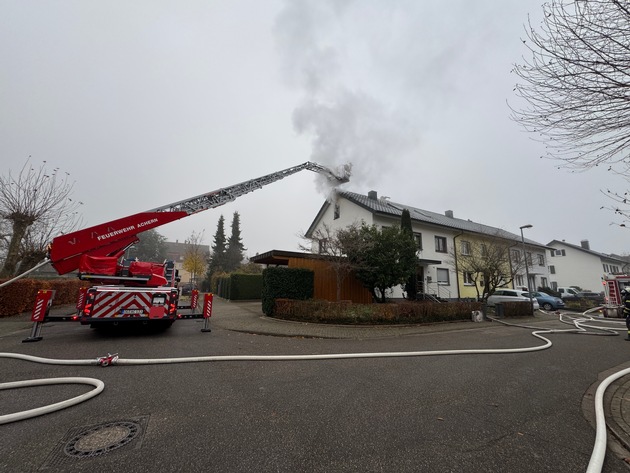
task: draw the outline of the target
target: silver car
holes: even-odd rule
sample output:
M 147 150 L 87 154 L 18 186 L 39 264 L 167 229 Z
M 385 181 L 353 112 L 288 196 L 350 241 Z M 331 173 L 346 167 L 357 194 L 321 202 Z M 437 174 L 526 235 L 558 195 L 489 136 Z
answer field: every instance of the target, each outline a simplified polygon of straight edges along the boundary
M 520 290 L 512 289 L 497 289 L 492 295 L 488 297 L 487 302 L 488 307 L 494 307 L 497 302 L 507 302 L 530 301 L 530 296 L 528 292 Z M 534 310 L 539 309 L 539 304 L 537 300 L 532 296 L 533 306 Z

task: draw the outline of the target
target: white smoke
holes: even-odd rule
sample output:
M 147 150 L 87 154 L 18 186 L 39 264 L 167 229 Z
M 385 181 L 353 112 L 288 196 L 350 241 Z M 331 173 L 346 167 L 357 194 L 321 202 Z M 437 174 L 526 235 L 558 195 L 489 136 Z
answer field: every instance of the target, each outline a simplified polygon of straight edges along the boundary
M 348 30 L 360 20 L 362 4 L 351 1 L 314 1 L 289 1 L 277 20 L 275 32 L 278 46 L 284 61 L 283 71 L 287 84 L 300 90 L 302 97 L 293 114 L 293 125 L 297 132 L 311 137 L 312 149 L 310 160 L 332 168 L 348 163 L 353 165 L 352 183 L 356 186 L 373 186 L 405 157 L 417 145 L 418 135 L 402 108 L 391 102 L 391 97 L 397 95 L 386 87 L 381 90 L 390 100 L 379 98 L 378 90 L 369 90 L 368 80 L 375 76 L 372 51 L 374 46 L 372 37 L 353 34 L 351 38 Z M 319 179 L 320 191 L 327 195 L 331 190 L 325 179 Z

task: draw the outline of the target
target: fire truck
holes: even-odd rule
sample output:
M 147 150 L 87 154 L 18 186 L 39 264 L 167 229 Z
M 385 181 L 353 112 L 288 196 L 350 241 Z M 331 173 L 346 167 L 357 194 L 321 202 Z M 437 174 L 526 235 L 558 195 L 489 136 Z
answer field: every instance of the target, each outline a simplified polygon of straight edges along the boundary
M 82 289 L 78 299 L 76 317 L 82 324 L 94 327 L 130 321 L 139 321 L 153 325 L 168 327 L 178 318 L 178 276 L 172 260 L 161 263 L 126 260 L 122 257 L 128 248 L 139 241 L 137 234 L 205 210 L 215 208 L 230 202 L 243 195 L 303 170 L 309 170 L 324 175 L 333 187 L 349 181 L 350 165 L 342 166 L 337 173 L 315 162 L 307 162 L 297 166 L 184 200 L 56 237 L 49 246 L 48 258 L 54 269 L 61 275 L 78 270 L 79 278 L 93 283 L 92 287 Z M 50 306 L 51 301 L 47 300 L 45 305 Z
M 625 275 L 612 275 L 601 278 L 604 286 L 605 296 L 606 303 L 603 308 L 605 317 L 610 317 L 623 318 L 623 299 L 621 291 L 627 288 L 630 292 L 630 275 L 623 274 Z

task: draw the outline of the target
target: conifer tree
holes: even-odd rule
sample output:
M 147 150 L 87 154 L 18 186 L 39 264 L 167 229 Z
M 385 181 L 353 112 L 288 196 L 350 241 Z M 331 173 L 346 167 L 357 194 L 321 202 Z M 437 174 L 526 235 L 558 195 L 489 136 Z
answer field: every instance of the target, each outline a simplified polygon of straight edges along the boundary
M 415 300 L 417 292 L 417 272 L 414 270 L 409 278 L 406 282 L 404 289 L 408 300 Z M 410 213 L 408 209 L 403 209 L 401 217 L 401 229 L 403 233 L 407 235 L 412 239 L 414 238 Z M 412 248 L 408 249 L 409 257 L 415 259 L 416 257 L 416 248 L 414 243 L 413 250 L 413 255 L 411 254 Z
M 209 281 L 214 272 L 226 270 L 226 240 L 224 224 L 225 220 L 222 214 L 218 222 L 216 232 L 213 239 L 213 243 L 211 247 L 212 253 L 209 259 L 207 274 L 207 277 Z
M 234 212 L 231 227 L 231 235 L 228 241 L 225 256 L 225 270 L 229 272 L 233 271 L 239 267 L 243 261 L 245 249 L 240 234 L 240 216 L 238 212 Z

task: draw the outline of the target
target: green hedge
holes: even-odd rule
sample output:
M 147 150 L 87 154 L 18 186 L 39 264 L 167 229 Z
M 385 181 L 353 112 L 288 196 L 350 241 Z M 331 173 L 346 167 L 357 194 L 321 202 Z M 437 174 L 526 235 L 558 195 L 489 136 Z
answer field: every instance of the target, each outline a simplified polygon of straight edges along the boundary
M 33 308 L 38 290 L 43 289 L 49 289 L 57 291 L 53 300 L 53 306 L 72 304 L 76 303 L 80 287 L 90 287 L 89 283 L 75 279 L 60 278 L 51 280 L 33 279 L 20 279 L 4 287 L 0 288 L 0 317 L 15 315 L 25 312 L 30 312 Z M 0 283 L 5 282 L 6 278 L 0 281 Z
M 531 305 L 529 301 L 519 301 L 517 302 L 503 302 L 503 314 L 505 317 L 514 316 L 532 316 L 532 310 Z
M 223 274 L 212 279 L 213 293 L 220 297 L 230 300 L 257 300 L 261 299 L 262 291 L 262 274 L 251 274 L 233 273 L 231 274 Z
M 229 274 L 218 276 L 215 280 L 215 285 L 213 293 L 225 299 L 230 299 L 231 289 L 231 279 Z
M 333 302 L 318 300 L 301 300 L 277 299 L 275 304 L 274 317 L 289 320 L 319 323 L 348 324 L 416 324 L 471 320 L 473 311 L 482 310 L 482 302 L 456 302 L 442 303 L 420 302 L 408 302 L 377 304 L 355 304 L 349 301 Z
M 274 314 L 275 300 L 281 298 L 301 300 L 311 299 L 313 297 L 314 273 L 311 269 L 300 268 L 272 267 L 264 269 L 262 276 L 262 309 L 265 314 L 270 316 Z

